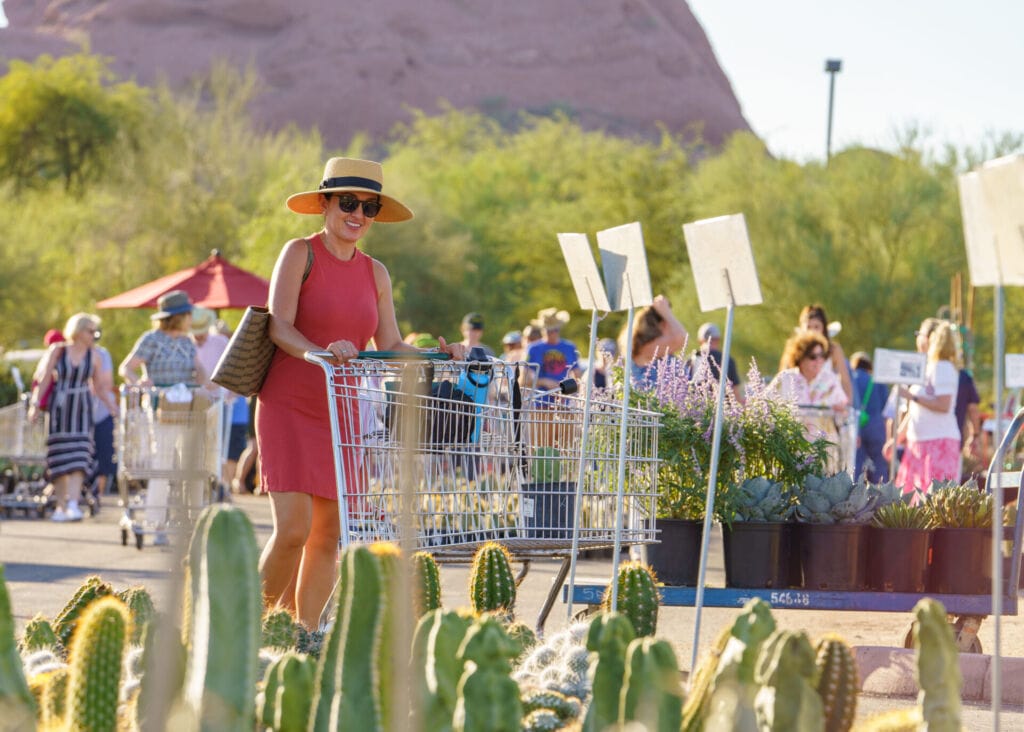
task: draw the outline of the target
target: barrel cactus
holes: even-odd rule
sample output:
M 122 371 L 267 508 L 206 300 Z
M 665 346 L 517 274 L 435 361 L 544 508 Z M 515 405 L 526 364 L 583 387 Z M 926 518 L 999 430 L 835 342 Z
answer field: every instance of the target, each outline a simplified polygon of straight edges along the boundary
M 276 608 L 266 612 L 262 618 L 261 629 L 261 646 L 285 649 L 289 649 L 295 646 L 298 633 L 298 628 L 293 615 L 290 611 L 284 608 Z
M 72 730 L 88 730 L 98 732 L 116 732 L 118 721 L 118 704 L 124 657 L 130 632 L 130 615 L 123 602 L 111 595 L 93 602 L 80 617 L 79 624 L 70 652 L 70 672 L 67 701 L 70 726 Z
M 629 619 L 637 636 L 650 636 L 656 632 L 658 615 L 660 604 L 660 594 L 657 588 L 657 582 L 653 572 L 647 565 L 637 561 L 623 563 L 619 568 L 617 598 L 617 611 Z M 602 610 L 611 611 L 612 587 L 609 585 L 603 598 Z
M 856 663 L 850 648 L 839 636 L 829 634 L 823 637 L 816 644 L 817 691 L 823 702 L 826 732 L 845 732 L 851 728 L 856 714 L 857 694 L 859 686 Z
M 427 613 L 441 607 L 441 589 L 440 572 L 437 562 L 431 554 L 421 551 L 414 554 L 412 558 L 414 581 L 414 607 L 417 619 Z
M 478 613 L 489 612 L 512 613 L 516 595 L 516 588 L 511 565 L 511 557 L 507 549 L 497 542 L 488 542 L 478 549 L 474 557 L 470 578 L 470 598 L 473 609 Z

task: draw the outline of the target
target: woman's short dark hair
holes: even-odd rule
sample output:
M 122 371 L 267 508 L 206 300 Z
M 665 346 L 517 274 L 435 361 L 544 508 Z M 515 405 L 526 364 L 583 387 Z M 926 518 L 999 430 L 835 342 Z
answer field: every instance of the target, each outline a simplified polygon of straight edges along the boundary
M 797 366 L 802 360 L 808 356 L 815 346 L 820 346 L 823 354 L 827 354 L 827 342 L 824 336 L 812 331 L 799 331 L 789 338 L 786 343 L 782 359 L 782 368 L 792 368 Z

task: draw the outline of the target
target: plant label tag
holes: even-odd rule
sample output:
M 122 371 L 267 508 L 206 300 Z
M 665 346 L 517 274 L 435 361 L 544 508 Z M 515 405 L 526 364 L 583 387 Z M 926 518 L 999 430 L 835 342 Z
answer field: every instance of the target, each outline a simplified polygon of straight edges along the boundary
M 1005 356 L 1005 388 L 1012 389 L 1024 388 L 1024 354 L 1015 354 L 1007 353 Z
M 763 302 L 759 281 L 743 214 L 734 214 L 683 224 L 684 237 L 701 310 L 705 312 L 735 305 L 757 305 Z
M 959 176 L 958 181 L 965 241 L 972 284 L 976 286 L 1024 285 L 1024 212 L 1020 206 L 1024 196 L 1024 155 L 1015 154 L 986 162 L 975 171 Z
M 534 509 L 535 499 L 523 497 L 521 500 L 521 506 L 523 517 L 531 519 L 535 517 Z
M 647 306 L 654 302 L 640 222 L 633 222 L 597 232 L 597 238 L 611 310 L 618 311 Z
M 884 384 L 921 385 L 925 383 L 926 362 L 927 354 L 914 351 L 901 351 L 888 349 L 876 348 L 874 352 L 873 365 L 873 374 L 875 382 Z
M 558 233 L 558 239 L 581 309 L 595 311 L 610 312 L 612 309 L 586 234 L 578 233 Z

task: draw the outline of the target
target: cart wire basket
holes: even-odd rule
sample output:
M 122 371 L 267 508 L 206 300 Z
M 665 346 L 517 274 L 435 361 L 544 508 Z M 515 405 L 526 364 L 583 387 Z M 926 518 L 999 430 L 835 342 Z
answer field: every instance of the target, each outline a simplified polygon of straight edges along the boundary
M 658 414 L 637 409 L 622 410 L 621 404 L 592 399 L 584 438 L 584 399 L 579 395 L 521 390 L 517 383 L 518 365 L 497 361 L 454 361 L 443 358 L 401 359 L 394 353 L 369 352 L 341 366 L 330 363 L 328 353 L 306 354 L 326 375 L 343 545 L 356 541 L 399 540 L 400 526 L 412 526 L 411 544 L 443 560 L 466 561 L 483 542 L 499 541 L 518 557 L 565 555 L 573 545 L 574 522 L 578 514 L 579 549 L 611 547 L 615 542 L 620 440 L 626 440 L 621 542 L 625 545 L 655 542 L 654 522 L 656 497 Z M 628 422 L 624 439 L 620 431 L 623 418 Z M 405 506 L 403 496 L 411 496 L 411 505 Z
M 137 547 L 142 549 L 144 534 L 187 534 L 198 513 L 211 501 L 213 485 L 220 475 L 223 408 L 221 397 L 195 387 L 172 387 L 175 395 L 187 393 L 188 401 L 170 399 L 172 392 L 166 388 L 123 385 L 120 391 L 120 418 L 118 426 L 118 485 L 124 514 L 120 522 L 122 544 L 127 544 L 129 534 L 134 534 Z M 131 486 L 146 482 L 145 491 L 132 492 Z
M 45 490 L 47 482 L 43 476 L 47 451 L 48 415 L 44 410 L 35 422 L 28 421 L 29 394 L 22 394 L 17 402 L 0 408 L 0 457 L 10 463 L 11 469 L 10 480 L 5 480 L 0 493 L 0 509 L 5 517 L 17 509 L 43 518 L 53 502 Z

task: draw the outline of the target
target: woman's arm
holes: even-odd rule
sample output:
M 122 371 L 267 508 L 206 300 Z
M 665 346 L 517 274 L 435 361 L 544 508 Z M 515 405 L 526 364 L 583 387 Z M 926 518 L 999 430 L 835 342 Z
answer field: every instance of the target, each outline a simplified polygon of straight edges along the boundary
M 140 354 L 140 350 L 146 341 L 147 335 L 145 332 L 137 341 L 133 348 L 118 367 L 118 373 L 124 382 L 129 385 L 150 385 L 149 379 L 145 369 L 146 363 L 146 357 Z
M 38 379 L 30 394 L 28 416 L 29 420 L 34 420 L 39 410 L 41 395 L 46 393 L 46 391 L 53 379 L 53 372 L 56 365 L 56 361 L 60 346 L 55 344 L 50 347 L 49 351 L 41 361 L 37 369 Z M 45 366 L 42 364 L 45 360 Z
M 113 383 L 112 372 L 102 369 L 102 359 L 98 353 L 93 350 L 93 371 L 92 384 L 93 390 L 96 395 L 113 415 L 117 415 L 119 411 L 119 407 L 113 397 Z
M 324 350 L 329 344 L 316 344 L 309 340 L 294 326 L 303 274 L 308 256 L 307 244 L 304 239 L 293 239 L 285 244 L 277 261 L 272 275 L 269 298 L 269 308 L 271 316 L 268 332 L 269 336 L 276 346 L 295 358 L 303 359 L 306 352 Z
M 847 398 L 847 403 L 851 403 L 853 399 L 853 386 L 843 349 L 839 343 L 832 341 L 830 345 L 831 360 L 832 368 L 839 378 L 843 390 Z
M 638 354 L 634 354 L 634 359 L 648 362 L 657 358 L 676 353 L 685 345 L 687 337 L 687 331 L 674 314 L 667 298 L 659 294 L 653 299 L 652 308 L 662 317 L 661 332 L 657 337 L 641 346 Z

